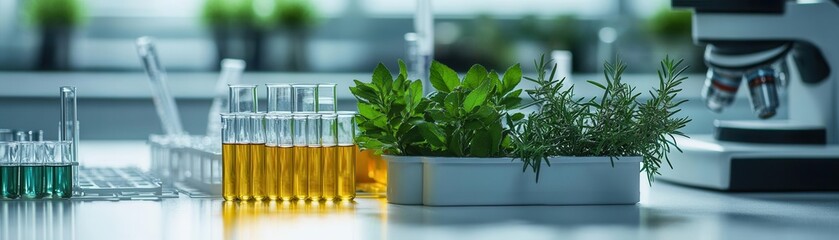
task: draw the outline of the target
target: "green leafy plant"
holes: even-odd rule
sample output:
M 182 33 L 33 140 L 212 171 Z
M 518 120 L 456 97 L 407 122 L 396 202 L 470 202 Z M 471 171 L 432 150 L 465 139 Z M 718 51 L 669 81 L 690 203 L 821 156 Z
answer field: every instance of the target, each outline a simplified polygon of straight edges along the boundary
M 274 12 L 274 20 L 282 26 L 293 29 L 298 28 L 305 28 L 317 22 L 318 16 L 316 9 L 309 0 L 277 0 Z
M 362 148 L 374 149 L 379 153 L 398 155 L 451 156 L 458 157 L 494 157 L 507 156 L 512 150 L 511 130 L 515 123 L 523 118 L 524 114 L 509 114 L 508 110 L 517 108 L 521 102 L 520 94 L 522 90 L 516 88 L 521 80 L 521 68 L 517 65 L 510 67 L 501 78 L 495 71 L 487 71 L 483 66 L 473 65 L 462 80 L 454 70 L 438 62 L 432 62 L 430 81 L 436 91 L 426 97 L 422 97 L 422 83 L 418 80 L 407 80 L 407 73 L 404 63 L 399 61 L 400 73 L 394 78 L 382 63 L 374 70 L 372 82 L 366 84 L 355 79 L 356 86 L 349 88 L 358 100 L 359 116 L 357 120 L 360 132 L 357 140 Z
M 667 154 L 672 147 L 680 151 L 675 142 L 674 135 L 685 136 L 680 130 L 691 120 L 686 117 L 676 117 L 679 107 L 687 100 L 676 100 L 676 96 L 681 90 L 678 86 L 687 78 L 679 76 L 688 67 L 680 67 L 682 60 L 675 61 L 667 57 L 661 61 L 661 68 L 658 72 L 659 86 L 649 92 L 649 99 L 642 101 L 635 88 L 620 80 L 627 65 L 618 59 L 613 63 L 605 62 L 604 67 L 605 83 L 587 81 L 603 91 L 602 96 L 590 98 L 575 98 L 573 86 L 568 87 L 564 86 L 564 79 L 555 80 L 556 65 L 547 75 L 548 64 L 544 63 L 544 56 L 541 61 L 535 62 L 538 73 L 536 78 L 525 77 L 538 85 L 535 89 L 526 91 L 534 100 L 532 104 L 540 106 L 540 110 L 529 115 L 527 119 L 517 124 L 513 138 L 515 146 L 514 156 L 524 162 L 523 171 L 528 168 L 537 173 L 537 182 L 542 162 L 549 166 L 548 156 L 610 156 L 613 162 L 623 156 L 643 156 L 642 169 L 646 174 L 651 183 L 665 161 L 669 165 Z
M 399 74 L 394 78 L 386 67 L 380 63 L 374 70 L 371 82 L 365 83 L 354 79 L 356 86 L 349 88 L 358 101 L 358 108 L 359 114 L 356 119 L 361 134 L 356 139 L 360 147 L 366 149 L 374 149 L 377 154 L 408 155 L 419 154 L 423 142 L 416 126 L 423 123 L 423 115 L 428 103 L 422 96 L 423 91 L 421 80 L 407 80 L 407 69 L 404 63 L 400 59 L 399 64 Z
M 78 0 L 28 0 L 26 7 L 27 15 L 32 23 L 40 27 L 70 27 L 78 25 L 83 21 L 85 13 L 83 1 Z

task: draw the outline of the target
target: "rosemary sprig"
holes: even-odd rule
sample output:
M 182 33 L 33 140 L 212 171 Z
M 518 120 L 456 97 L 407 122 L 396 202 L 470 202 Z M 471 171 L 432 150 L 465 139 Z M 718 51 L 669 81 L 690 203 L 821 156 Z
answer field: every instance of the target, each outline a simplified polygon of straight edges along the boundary
M 518 124 L 512 138 L 516 146 L 513 155 L 524 162 L 523 170 L 529 168 L 536 173 L 536 181 L 538 182 L 542 161 L 550 167 L 549 156 L 610 156 L 613 162 L 621 156 L 643 156 L 642 171 L 646 171 L 648 179 L 652 182 L 664 160 L 669 164 L 667 154 L 673 146 L 678 150 L 673 135 L 685 136 L 680 130 L 691 120 L 686 117 L 673 117 L 680 111 L 678 107 L 687 100 L 676 100 L 676 95 L 682 90 L 677 87 L 687 78 L 679 76 L 687 67 L 680 67 L 682 61 L 674 61 L 668 57 L 661 61 L 661 68 L 658 72 L 659 78 L 659 86 L 650 92 L 650 99 L 644 102 L 639 102 L 640 93 L 636 93 L 635 88 L 620 80 L 627 65 L 618 58 L 614 63 L 605 62 L 604 67 L 605 83 L 587 81 L 604 91 L 600 98 L 575 98 L 573 85 L 568 87 L 564 86 L 564 79 L 555 80 L 556 65 L 547 75 L 549 67 L 543 56 L 541 60 L 534 61 L 538 73 L 536 78 L 524 77 L 528 80 L 537 84 L 537 88 L 526 91 L 535 101 L 530 105 L 538 105 L 540 109 Z

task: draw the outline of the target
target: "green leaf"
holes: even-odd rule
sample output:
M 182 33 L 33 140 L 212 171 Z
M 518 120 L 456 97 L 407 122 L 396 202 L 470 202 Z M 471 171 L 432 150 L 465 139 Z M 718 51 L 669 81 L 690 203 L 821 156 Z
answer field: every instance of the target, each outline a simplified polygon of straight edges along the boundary
M 386 91 L 390 89 L 384 87 L 389 85 L 393 80 L 391 75 L 389 71 L 385 65 L 380 62 L 374 70 L 372 78 L 372 82 L 379 90 Z
M 448 115 L 453 116 L 457 116 L 458 114 L 458 107 L 462 105 L 461 104 L 458 97 L 459 93 L 455 92 L 454 93 L 450 93 L 445 97 L 444 102 L 444 108 Z
M 385 115 L 384 114 L 380 112 L 373 107 L 369 105 L 365 104 L 359 104 L 358 106 L 359 114 L 365 118 L 370 120 L 375 119 L 379 117 L 383 117 Z
M 399 74 L 400 76 L 404 76 L 405 79 L 408 79 L 407 69 L 406 65 L 402 59 L 400 59 L 398 60 L 399 70 Z
M 469 148 L 470 155 L 477 157 L 490 157 L 492 149 L 490 139 L 491 137 L 489 131 L 476 131 L 473 138 L 472 138 L 470 143 Z
M 463 80 L 463 86 L 470 90 L 477 88 L 484 80 L 487 76 L 488 72 L 482 65 L 474 64 L 469 70 Z
M 442 129 L 441 129 L 436 125 L 432 123 L 425 122 L 425 123 L 419 125 L 421 134 L 426 141 L 431 145 L 435 147 L 440 148 L 445 147 L 445 135 Z
M 480 86 L 468 94 L 465 99 L 463 105 L 465 111 L 470 112 L 476 107 L 484 104 L 489 94 L 493 87 L 490 81 L 484 81 Z
M 503 89 L 499 89 L 502 95 L 514 90 L 516 86 L 520 83 L 522 77 L 522 73 L 521 68 L 519 64 L 515 64 L 506 70 L 503 79 Z
M 413 82 L 412 82 L 409 87 L 409 91 L 411 98 L 412 96 L 411 102 L 412 100 L 412 106 L 418 106 L 423 96 L 422 82 L 418 80 Z
M 444 92 L 450 92 L 460 85 L 460 81 L 458 76 L 456 72 L 447 66 L 441 63 L 434 61 L 431 66 L 430 81 L 433 87 L 439 91 Z

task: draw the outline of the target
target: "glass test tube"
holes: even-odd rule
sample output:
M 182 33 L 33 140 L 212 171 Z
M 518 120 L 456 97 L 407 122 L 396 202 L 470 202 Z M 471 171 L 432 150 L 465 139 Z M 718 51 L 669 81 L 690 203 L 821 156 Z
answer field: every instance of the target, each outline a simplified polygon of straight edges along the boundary
M 291 115 L 287 113 L 269 113 L 266 117 L 267 128 L 266 129 L 266 176 L 267 180 L 266 185 L 269 199 L 274 200 L 280 199 L 286 201 L 291 200 L 294 196 L 294 190 L 293 159 L 292 155 L 293 149 L 293 144 L 291 132 L 292 126 L 291 119 Z
M 209 111 L 209 116 L 208 125 L 206 133 L 207 136 L 219 136 L 220 134 L 221 124 L 218 117 L 220 113 L 226 112 L 229 108 L 229 103 L 228 96 L 225 92 L 226 88 L 229 84 L 239 84 L 242 73 L 246 66 L 245 61 L 238 59 L 231 59 L 227 58 L 221 60 L 221 72 L 219 78 L 216 83 L 215 94 L 213 102 Z
M 293 112 L 292 103 L 292 84 L 266 84 L 267 91 L 268 105 L 268 112 Z
M 229 84 L 229 113 L 238 113 L 257 112 L 258 103 L 257 96 L 257 86 L 255 85 Z
M 148 37 L 139 37 L 136 42 L 138 54 L 149 77 L 152 90 L 154 103 L 164 129 L 167 135 L 180 135 L 185 134 L 182 125 L 174 98 L 170 95 L 166 79 L 166 73 L 164 68 L 158 58 L 155 45 L 152 38 Z
M 222 195 L 224 200 L 231 201 L 237 199 L 238 192 L 235 185 L 238 179 L 236 160 L 237 156 L 236 151 L 237 141 L 236 115 L 228 113 L 222 113 L 221 118 L 222 155 L 221 173 L 222 177 Z
M 47 149 L 51 154 L 47 157 L 50 161 L 46 166 L 45 174 L 47 175 L 47 188 L 48 194 L 55 198 L 70 198 L 73 194 L 74 179 L 73 164 L 71 153 L 71 142 L 67 141 L 57 141 L 55 142 L 46 142 L 45 144 L 50 145 Z
M 337 115 L 333 114 L 325 114 L 321 116 L 321 128 L 320 135 L 322 150 L 322 158 L 323 162 L 322 169 L 323 174 L 322 181 L 323 191 L 322 189 L 324 199 L 329 201 L 338 199 L 338 155 L 337 120 Z
M 10 141 L 0 141 L 0 198 L 7 199 L 15 199 L 20 196 L 19 185 L 19 181 L 20 167 L 19 158 L 16 157 L 18 147 L 18 143 Z
M 44 197 L 51 197 L 54 187 L 54 175 L 56 163 L 56 156 L 55 154 L 56 142 L 43 142 L 39 150 L 41 160 L 42 158 L 42 163 L 44 171 L 44 186 L 45 190 Z
M 45 169 L 43 163 L 43 150 L 44 142 L 20 142 L 18 146 L 17 157 L 21 163 L 20 178 L 21 179 L 19 192 L 20 192 L 22 198 L 35 199 L 44 197 L 46 193 L 45 182 Z
M 299 200 L 305 200 L 308 195 L 308 167 L 307 163 L 308 159 L 307 124 L 307 114 L 292 114 L 292 121 L 293 162 L 294 190 L 294 197 Z
M 252 189 L 251 184 L 252 178 L 251 167 L 250 134 L 250 113 L 237 113 L 235 116 L 236 138 L 235 151 L 236 155 L 235 159 L 237 175 L 235 181 L 236 183 L 237 199 L 246 201 L 252 199 Z
M 77 119 L 77 106 L 76 87 L 64 86 L 60 88 L 60 113 L 59 132 L 58 141 L 69 141 L 70 161 L 72 165 L 73 187 L 78 190 L 78 165 L 79 161 L 78 154 L 79 130 L 79 123 Z
M 294 100 L 293 98 L 293 111 L 301 113 L 313 113 L 317 111 L 317 84 L 292 84 Z
M 255 113 L 250 115 L 249 129 L 250 136 L 249 147 L 250 145 L 250 150 L 252 185 L 252 192 L 254 200 L 262 200 L 267 197 L 266 180 L 266 160 L 265 121 L 265 113 Z
M 338 151 L 337 156 L 338 160 L 338 178 L 337 182 L 338 186 L 338 196 L 341 200 L 346 201 L 354 199 L 356 190 L 355 181 L 355 173 L 356 149 L 354 141 L 355 133 L 355 113 L 338 113 L 336 121 L 336 126 Z
M 318 84 L 317 97 L 317 111 L 320 113 L 334 113 L 337 111 L 336 84 Z
M 307 115 L 307 129 L 306 133 L 307 137 L 308 155 L 307 161 L 308 167 L 308 196 L 310 200 L 319 201 L 322 197 L 322 178 L 323 180 L 322 171 L 323 164 L 322 151 L 320 140 L 321 120 L 321 115 L 315 114 Z

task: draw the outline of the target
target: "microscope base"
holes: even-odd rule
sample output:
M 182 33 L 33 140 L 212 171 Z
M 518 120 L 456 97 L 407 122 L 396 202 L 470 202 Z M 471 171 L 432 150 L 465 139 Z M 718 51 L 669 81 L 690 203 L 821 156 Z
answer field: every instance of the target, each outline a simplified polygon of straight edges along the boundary
M 743 143 L 718 141 L 710 135 L 695 135 L 690 138 L 676 137 L 676 141 L 683 152 L 681 153 L 674 149 L 669 154 L 673 169 L 664 164 L 661 169 L 661 174 L 657 179 L 684 185 L 728 191 L 839 191 L 839 145 L 804 145 Z

